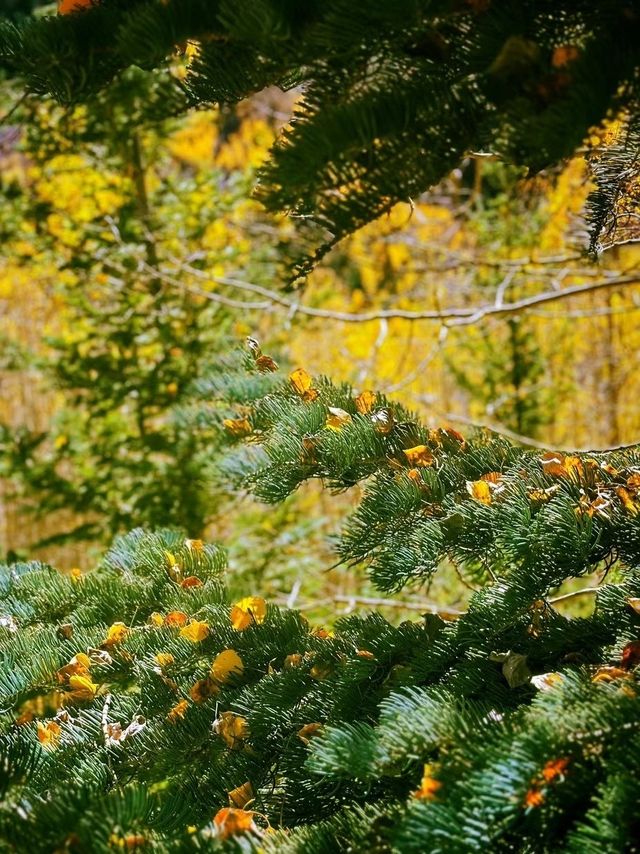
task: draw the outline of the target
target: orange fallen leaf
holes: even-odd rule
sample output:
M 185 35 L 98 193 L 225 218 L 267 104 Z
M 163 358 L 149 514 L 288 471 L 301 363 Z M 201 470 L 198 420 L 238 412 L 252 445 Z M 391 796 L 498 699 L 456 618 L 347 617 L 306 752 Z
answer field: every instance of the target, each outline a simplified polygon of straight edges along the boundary
M 221 809 L 217 812 L 213 819 L 217 834 L 221 839 L 225 840 L 231 837 L 245 833 L 254 831 L 256 827 L 253 821 L 253 812 L 231 807 Z
M 204 542 L 200 539 L 185 539 L 185 545 L 189 550 L 194 552 L 199 553 L 203 552 L 204 548 Z
M 89 657 L 84 653 L 79 653 L 71 659 L 69 663 L 58 670 L 56 674 L 58 681 L 62 683 L 70 678 L 71 676 L 78 675 L 88 676 L 91 663 Z
M 429 449 L 424 445 L 418 445 L 408 449 L 404 449 L 403 452 L 411 466 L 415 467 L 424 467 L 431 466 L 433 463 L 435 458 Z
M 376 394 L 370 390 L 363 390 L 355 399 L 355 401 L 357 412 L 363 415 L 370 413 L 376 400 Z
M 466 481 L 466 487 L 467 491 L 471 497 L 482 504 L 489 505 L 492 503 L 492 494 L 489 482 L 482 480 L 477 481 Z
M 214 722 L 214 732 L 219 735 L 230 749 L 238 749 L 242 747 L 245 739 L 249 737 L 249 732 L 248 723 L 244 717 L 228 711 L 222 713 L 218 719 Z
M 330 676 L 333 671 L 333 666 L 329 663 L 319 663 L 311 666 L 310 673 L 311 677 L 317 681 L 322 681 Z
M 629 677 L 627 671 L 617 667 L 609 666 L 604 666 L 599 668 L 593 677 L 591 682 L 598 683 L 609 683 L 617 679 Z
M 568 757 L 564 757 L 553 760 L 549 760 L 543 768 L 541 773 L 544 780 L 548 783 L 552 782 L 557 777 L 563 775 L 570 761 Z
M 293 653 L 285 657 L 284 662 L 284 668 L 288 669 L 299 666 L 301 665 L 303 660 L 302 655 L 297 653 Z
M 187 710 L 189 705 L 187 700 L 183 699 L 176 704 L 169 712 L 167 718 L 170 722 L 175 723 L 178 719 L 183 719 Z
M 208 636 L 209 632 L 209 627 L 207 623 L 203 621 L 193 620 L 187 625 L 180 628 L 180 635 L 186 639 L 194 643 L 200 642 Z
M 69 680 L 70 695 L 73 699 L 84 700 L 93 700 L 97 692 L 99 686 L 91 681 L 88 676 L 78 675 L 70 675 Z
M 37 733 L 38 739 L 43 746 L 53 748 L 58 744 L 61 732 L 61 726 L 54 720 L 44 722 L 38 721 L 37 726 Z
M 252 802 L 255 798 L 251 782 L 247 780 L 247 782 L 239 786 L 228 792 L 229 799 L 231 806 L 241 809 L 244 809 L 248 803 Z
M 123 642 L 129 634 L 129 630 L 123 622 L 116 622 L 109 627 L 106 639 L 104 643 L 108 645 L 114 645 Z
M 578 59 L 580 55 L 580 49 L 575 45 L 567 44 L 565 45 L 560 45 L 554 48 L 551 58 L 551 64 L 553 68 L 562 68 Z
M 247 418 L 242 418 L 238 419 L 223 419 L 223 427 L 233 436 L 240 437 L 248 435 L 252 432 L 251 425 Z
M 635 516 L 640 512 L 640 507 L 633 497 L 632 493 L 624 487 L 621 486 L 616 488 L 616 493 L 620 499 L 625 509 L 630 515 Z
M 423 775 L 419 789 L 415 791 L 413 796 L 418 799 L 431 801 L 436 799 L 436 794 L 442 786 L 442 783 L 433 776 L 434 770 L 434 766 L 429 763 L 425 763 L 423 771 Z
M 235 603 L 231 611 L 230 617 L 233 628 L 238 631 L 243 631 L 254 624 L 260 624 L 264 622 L 266 615 L 266 602 L 263 598 L 255 596 L 247 596 Z
M 320 723 L 310 723 L 305 725 L 297 732 L 297 736 L 302 740 L 305 745 L 309 743 L 310 739 L 318 735 L 322 730 L 324 726 Z
M 536 808 L 541 806 L 544 802 L 544 795 L 538 788 L 531 788 L 525 793 L 524 806 L 528 808 Z
M 330 429 L 338 432 L 346 425 L 352 421 L 351 415 L 343 409 L 336 407 L 328 407 L 328 414 L 326 419 L 325 426 Z
M 90 8 L 93 4 L 93 0 L 58 0 L 58 15 L 66 15 L 74 13 L 86 8 Z
M 375 659 L 375 656 L 371 651 L 362 649 L 357 651 L 356 655 L 361 658 L 368 659 L 368 660 Z
M 637 666 L 640 662 L 640 639 L 629 643 L 623 648 L 621 659 L 622 667 L 628 670 Z
M 255 361 L 256 366 L 261 373 L 274 372 L 278 371 L 279 367 L 277 363 L 270 356 L 266 355 L 259 355 Z
M 289 378 L 297 394 L 305 401 L 310 402 L 318 398 L 318 391 L 312 387 L 312 378 L 303 368 L 298 368 L 291 373 Z
M 188 621 L 188 617 L 186 613 L 179 611 L 172 611 L 167 614 L 164 619 L 164 624 L 172 628 L 184 626 Z
M 211 665 L 211 675 L 214 680 L 220 684 L 227 682 L 232 675 L 238 675 L 242 674 L 244 667 L 242 660 L 236 651 L 232 649 L 227 649 L 218 654 Z
M 186 589 L 198 588 L 203 586 L 203 583 L 197 576 L 193 575 L 188 577 L 181 581 L 180 586 Z
M 201 703 L 213 696 L 219 693 L 219 689 L 212 679 L 207 677 L 199 680 L 190 688 L 190 697 L 197 703 Z

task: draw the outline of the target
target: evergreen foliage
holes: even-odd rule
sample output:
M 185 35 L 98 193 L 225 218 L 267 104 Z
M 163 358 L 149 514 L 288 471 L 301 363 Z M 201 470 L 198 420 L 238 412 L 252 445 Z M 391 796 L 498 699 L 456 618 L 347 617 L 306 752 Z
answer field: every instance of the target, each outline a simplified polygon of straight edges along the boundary
M 365 13 L 344 0 L 298 4 L 267 0 L 239 2 L 192 0 L 108 0 L 93 4 L 80 0 L 60 5 L 64 15 L 19 24 L 5 23 L 0 31 L 0 59 L 24 76 L 31 92 L 50 93 L 65 103 L 73 102 L 110 83 L 128 66 L 156 67 L 188 40 L 199 46 L 184 83 L 188 102 L 230 104 L 268 86 L 302 87 L 303 95 L 290 127 L 282 134 L 257 191 L 269 208 L 297 213 L 302 249 L 295 272 L 305 274 L 322 254 L 342 237 L 440 181 L 468 152 L 488 150 L 535 172 L 573 153 L 604 118 L 619 115 L 634 124 L 638 105 L 638 53 L 640 14 L 634 2 L 508 2 L 496 0 L 370 2 Z M 593 248 L 598 248 L 600 231 L 611 214 L 611 196 L 621 181 L 637 176 L 636 147 L 622 137 L 620 152 L 598 176 L 600 187 L 593 203 Z
M 146 845 L 150 851 L 190 850 L 227 843 L 233 850 L 300 851 L 632 851 L 638 831 L 635 775 L 640 769 L 636 667 L 640 662 L 640 456 L 632 450 L 589 456 L 531 453 L 489 435 L 466 440 L 453 430 L 430 430 L 399 406 L 366 390 L 358 394 L 298 369 L 265 394 L 257 382 L 262 355 L 252 341 L 249 354 L 229 363 L 206 387 L 243 418 L 224 422 L 231 449 L 221 472 L 222 480 L 247 485 L 266 501 L 277 502 L 308 478 L 320 478 L 334 490 L 363 482 L 363 499 L 347 523 L 338 547 L 343 561 L 365 562 L 383 590 L 425 580 L 445 556 L 484 580 L 465 613 L 453 622 L 432 614 L 395 628 L 378 616 L 342 618 L 332 633 L 309 627 L 301 616 L 251 597 L 230 608 L 223 590 L 224 559 L 220 550 L 169 532 L 131 534 L 119 540 L 98 569 L 81 578 L 65 577 L 38 563 L 5 568 L 2 585 L 2 677 L 4 786 L 0 828 L 7 850 L 109 850 Z M 565 580 L 587 575 L 604 562 L 612 578 L 599 587 L 591 615 L 571 618 L 561 613 L 552 595 Z

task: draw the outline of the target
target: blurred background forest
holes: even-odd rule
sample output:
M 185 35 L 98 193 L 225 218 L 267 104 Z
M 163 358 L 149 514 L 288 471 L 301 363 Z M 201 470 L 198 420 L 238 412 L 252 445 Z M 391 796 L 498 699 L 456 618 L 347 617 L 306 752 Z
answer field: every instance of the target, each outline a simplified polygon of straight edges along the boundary
M 250 192 L 277 131 L 289 120 L 294 96 L 271 90 L 231 110 L 185 112 L 170 99 L 189 59 L 188 48 L 165 73 L 130 72 L 98 103 L 66 113 L 50 101 L 21 99 L 10 77 L 2 81 L 0 140 L 0 304 L 0 539 L 3 558 L 27 554 L 83 570 L 112 536 L 136 525 L 180 527 L 193 537 L 219 538 L 230 547 L 231 586 L 244 591 L 258 576 L 265 595 L 291 606 L 350 609 L 354 595 L 367 599 L 362 580 L 334 568 L 330 540 L 352 500 L 308 487 L 278 508 L 258 506 L 245 496 L 228 496 L 214 469 L 217 431 L 242 432 L 242 412 L 221 410 L 210 401 L 221 380 L 215 366 L 252 335 L 265 353 L 288 372 L 298 367 L 352 383 L 357 391 L 375 388 L 410 406 L 428 422 L 463 430 L 494 429 L 529 447 L 596 449 L 637 441 L 640 435 L 638 351 L 640 298 L 639 247 L 618 245 L 595 263 L 585 258 L 584 202 L 591 185 L 583 156 L 532 179 L 480 152 L 473 153 L 442 185 L 355 234 L 330 253 L 301 290 L 283 291 L 278 278 L 283 248 L 291 235 L 291 222 L 266 213 Z M 454 605 L 463 599 L 469 579 L 438 575 L 432 598 Z M 616 142 L 616 125 L 595 129 L 587 143 L 596 162 L 598 147 Z

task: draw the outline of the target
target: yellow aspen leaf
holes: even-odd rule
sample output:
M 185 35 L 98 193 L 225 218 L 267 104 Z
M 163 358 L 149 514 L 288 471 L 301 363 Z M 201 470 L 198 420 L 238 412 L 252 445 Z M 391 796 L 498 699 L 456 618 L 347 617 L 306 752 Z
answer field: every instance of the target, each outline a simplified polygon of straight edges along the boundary
M 154 612 L 149 615 L 148 621 L 151 625 L 158 626 L 162 626 L 164 622 L 164 617 L 158 612 Z
M 72 676 L 77 675 L 88 675 L 91 663 L 89 657 L 83 653 L 79 653 L 71 659 L 69 663 L 58 670 L 56 675 L 59 682 L 63 682 Z
M 624 670 L 620 668 L 612 666 L 604 666 L 599 668 L 593 677 L 591 682 L 598 683 L 609 683 L 615 680 L 623 678 L 627 678 L 629 674 Z
M 333 666 L 329 663 L 319 663 L 312 666 L 310 672 L 311 677 L 317 681 L 323 681 L 331 675 L 333 671 Z
M 305 725 L 297 732 L 297 736 L 302 740 L 305 745 L 309 744 L 310 739 L 318 735 L 322 730 L 324 726 L 320 723 L 310 723 Z
M 640 489 L 640 473 L 632 473 L 627 479 L 626 483 L 629 488 L 634 489 Z
M 531 809 L 540 807 L 544 802 L 545 798 L 543 793 L 537 788 L 531 788 L 525 793 L 524 803 L 523 805 L 527 808 Z
M 298 395 L 305 401 L 310 402 L 318 398 L 318 391 L 312 387 L 312 378 L 303 368 L 298 368 L 290 374 L 289 379 Z
M 255 797 L 251 782 L 247 780 L 247 782 L 239 786 L 228 792 L 229 800 L 231 806 L 241 809 L 245 808 L 247 804 L 253 801 Z
M 204 550 L 204 542 L 200 539 L 185 539 L 185 546 L 191 551 L 198 553 L 202 553 Z
M 256 827 L 253 821 L 253 812 L 231 807 L 221 809 L 217 812 L 213 819 L 217 834 L 220 839 L 225 840 L 235 836 L 254 831 Z
M 624 487 L 620 486 L 615 490 L 624 508 L 630 515 L 635 516 L 640 512 L 640 507 L 634 500 L 631 492 Z
M 294 654 L 287 655 L 284 660 L 284 668 L 289 669 L 300 666 L 303 660 L 303 656 L 297 653 L 292 653 Z
M 166 390 L 169 395 L 174 396 L 178 393 L 178 388 L 179 390 L 178 384 L 175 382 L 171 382 L 166 385 Z
M 249 435 L 252 431 L 251 425 L 247 418 L 241 418 L 237 419 L 223 419 L 223 425 L 224 427 L 230 435 L 238 437 Z
M 43 746 L 53 748 L 57 745 L 60 738 L 61 728 L 59 724 L 54 720 L 44 722 L 38 721 L 37 726 L 37 733 L 38 739 Z
M 363 390 L 355 399 L 356 408 L 358 412 L 363 415 L 368 414 L 371 412 L 376 399 L 376 396 L 374 392 L 370 390 Z
M 90 8 L 93 4 L 93 0 L 58 0 L 58 15 L 68 15 L 79 11 L 85 8 Z
M 209 627 L 207 623 L 203 621 L 193 620 L 188 624 L 180 629 L 180 635 L 190 641 L 194 643 L 200 642 L 208 636 L 209 632 Z
M 242 747 L 245 739 L 249 737 L 249 732 L 248 723 L 244 717 L 228 711 L 222 713 L 220 717 L 214 722 L 214 732 L 219 735 L 230 749 L 238 749 Z
M 123 622 L 116 622 L 110 626 L 107 632 L 107 636 L 105 640 L 105 644 L 110 645 L 118 644 L 124 641 L 129 634 L 129 630 Z
M 567 471 L 564 466 L 564 455 L 560 453 L 551 452 L 547 452 L 540 457 L 540 461 L 543 471 L 547 474 L 553 477 L 563 477 L 567 476 Z
M 404 449 L 403 452 L 411 466 L 415 467 L 427 467 L 432 465 L 434 461 L 434 457 L 430 450 L 424 445 L 418 445 L 408 449 Z
M 170 550 L 165 550 L 164 552 L 167 564 L 170 568 L 177 567 L 177 560 L 174 554 Z
M 334 632 L 330 630 L 325 629 L 325 628 L 321 626 L 314 629 L 311 634 L 315 637 L 323 639 L 328 639 L 334 637 Z
M 467 491 L 471 497 L 482 504 L 489 505 L 492 503 L 492 496 L 490 487 L 487 481 L 480 480 L 478 481 L 467 481 L 466 484 Z
M 170 653 L 162 653 L 162 652 L 155 655 L 155 660 L 158 665 L 162 668 L 170 666 L 175 662 L 175 657 Z
M 442 786 L 442 783 L 433 776 L 434 772 L 434 765 L 427 763 L 424 766 L 420 788 L 414 792 L 414 797 L 423 800 L 431 801 L 436 799 L 436 794 Z
M 197 588 L 203 586 L 203 583 L 197 576 L 193 575 L 189 576 L 180 582 L 180 587 L 187 589 Z
M 201 703 L 213 696 L 219 693 L 219 689 L 212 679 L 208 677 L 197 681 L 190 689 L 190 697 L 197 703 Z
M 75 699 L 82 700 L 93 700 L 98 690 L 98 685 L 92 682 L 88 676 L 80 675 L 71 675 L 69 678 L 69 687 L 71 696 Z
M 176 705 L 172 707 L 167 716 L 168 720 L 173 723 L 177 722 L 179 719 L 183 719 L 187 710 L 189 705 L 187 700 L 184 699 L 179 701 Z
M 248 596 L 236 602 L 232 608 L 230 617 L 233 628 L 238 631 L 242 631 L 254 624 L 260 624 L 264 622 L 266 615 L 266 602 L 263 598 L 255 596 Z
M 172 611 L 167 614 L 164 619 L 164 625 L 171 627 L 181 627 L 185 625 L 188 621 L 188 617 L 186 613 L 179 611 Z
M 527 496 L 532 503 L 537 504 L 541 504 L 548 503 L 551 499 L 558 491 L 560 487 L 558 484 L 554 484 L 554 485 L 545 489 L 539 488 L 532 488 L 527 491 Z
M 239 675 L 243 672 L 244 668 L 243 662 L 237 652 L 232 649 L 227 649 L 218 654 L 211 665 L 211 676 L 218 683 L 223 684 L 228 681 L 229 677 L 233 675 Z
M 570 762 L 569 758 L 564 757 L 552 760 L 550 760 L 546 763 L 541 772 L 543 778 L 546 783 L 550 783 L 558 777 L 563 775 Z
M 69 570 L 69 575 L 74 582 L 78 582 L 83 579 L 83 574 L 81 568 L 75 567 Z
M 274 372 L 278 371 L 279 367 L 277 363 L 268 355 L 259 355 L 255 361 L 256 366 L 259 372 L 263 373 Z
M 352 421 L 351 415 L 343 409 L 336 407 L 328 407 L 328 414 L 325 423 L 327 428 L 338 432 L 346 425 Z

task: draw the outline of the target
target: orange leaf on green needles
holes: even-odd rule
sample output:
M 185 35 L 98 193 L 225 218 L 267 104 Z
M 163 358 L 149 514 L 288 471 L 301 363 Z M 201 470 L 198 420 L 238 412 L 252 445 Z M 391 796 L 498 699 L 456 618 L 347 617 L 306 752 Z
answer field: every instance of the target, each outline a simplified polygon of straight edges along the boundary
M 615 490 L 624 508 L 630 515 L 635 516 L 640 512 L 640 505 L 635 501 L 631 492 L 624 487 L 620 486 Z
M 604 666 L 599 668 L 593 677 L 591 682 L 598 683 L 609 683 L 618 679 L 630 677 L 627 671 L 617 667 L 609 666 Z
M 546 783 L 550 783 L 558 777 L 563 776 L 569 764 L 570 760 L 566 757 L 548 761 L 543 768 L 541 773 L 543 778 Z
M 58 670 L 56 675 L 59 682 L 61 683 L 75 675 L 79 675 L 88 676 L 91 663 L 89 657 L 84 653 L 79 653 L 71 659 L 69 663 Z
M 38 739 L 43 746 L 50 748 L 57 746 L 61 732 L 61 726 L 54 720 L 44 722 L 38 721 L 37 726 L 37 733 Z
M 628 670 L 637 666 L 640 662 L 640 640 L 636 640 L 628 643 L 623 650 L 621 659 L 622 667 Z
M 106 639 L 104 644 L 111 645 L 119 644 L 124 641 L 129 634 L 129 630 L 123 622 L 116 622 L 109 627 Z
M 171 627 L 181 627 L 185 625 L 188 621 L 188 617 L 186 613 L 179 611 L 173 611 L 168 613 L 164 619 L 164 625 Z
M 239 786 L 228 792 L 229 800 L 231 806 L 241 809 L 244 809 L 248 803 L 252 802 L 255 798 L 251 782 L 247 780 L 247 782 Z
M 242 599 L 235 603 L 232 608 L 230 617 L 233 628 L 238 631 L 242 631 L 254 624 L 260 624 L 264 622 L 266 615 L 266 602 L 263 598 L 255 596 L 249 596 Z
M 222 713 L 218 719 L 214 722 L 213 731 L 220 736 L 227 746 L 231 749 L 238 749 L 242 747 L 249 734 L 248 724 L 245 718 L 228 711 Z
M 193 575 L 189 576 L 180 582 L 180 587 L 187 589 L 198 588 L 203 586 L 203 583 L 197 576 Z
M 58 15 L 67 15 L 81 11 L 82 9 L 89 8 L 94 4 L 93 0 L 58 0 Z
M 194 620 L 180 629 L 180 635 L 186 639 L 194 643 L 200 642 L 208 636 L 209 632 L 209 627 L 207 623 L 203 621 Z
M 185 539 L 185 546 L 191 551 L 195 553 L 202 553 L 204 550 L 204 542 L 200 539 Z
M 356 408 L 358 412 L 363 415 L 367 414 L 371 412 L 376 399 L 376 394 L 370 390 L 363 390 L 355 399 Z
M 258 830 L 253 821 L 253 812 L 231 807 L 223 808 L 217 812 L 213 819 L 219 839 L 225 840 L 234 836 Z
M 584 469 L 581 461 L 579 457 L 568 455 L 556 452 L 547 452 L 540 457 L 540 462 L 544 472 L 553 477 L 579 477 L 584 474 Z
M 207 677 L 197 681 L 190 690 L 190 697 L 197 703 L 201 703 L 213 696 L 217 695 L 219 692 L 219 688 L 211 678 Z
M 175 723 L 180 719 L 183 719 L 188 708 L 189 704 L 187 700 L 183 699 L 178 702 L 168 713 L 167 718 L 170 722 Z
M 488 481 L 480 480 L 478 481 L 466 481 L 466 487 L 467 491 L 472 498 L 482 504 L 489 505 L 492 503 L 492 497 L 491 488 Z
M 434 768 L 432 764 L 427 763 L 424 766 L 420 788 L 414 792 L 414 797 L 418 799 L 431 801 L 436 799 L 436 795 L 442 786 L 442 783 L 433 776 Z
M 324 726 L 320 723 L 310 723 L 305 725 L 297 732 L 297 736 L 302 740 L 305 745 L 309 743 L 310 739 L 318 735 L 322 730 Z
M 298 368 L 291 373 L 289 377 L 295 391 L 304 401 L 309 402 L 316 400 L 319 394 L 317 390 L 312 387 L 312 378 L 303 368 Z
M 247 418 L 242 418 L 238 419 L 223 419 L 223 427 L 233 436 L 240 437 L 248 435 L 252 432 L 251 425 Z
M 218 654 L 211 665 L 211 675 L 214 680 L 220 684 L 227 682 L 232 675 L 238 675 L 242 674 L 244 667 L 242 660 L 236 651 L 232 649 L 227 649 Z
M 544 803 L 544 795 L 538 788 L 531 788 L 525 793 L 524 806 L 529 809 L 538 808 Z
M 427 467 L 432 465 L 434 461 L 434 457 L 430 450 L 424 445 L 418 445 L 408 449 L 404 449 L 403 452 L 411 466 L 416 467 Z
M 69 678 L 69 694 L 72 699 L 83 700 L 93 700 L 96 695 L 99 686 L 91 681 L 88 676 L 78 675 L 71 675 Z
M 255 364 L 259 372 L 262 373 L 275 372 L 280 368 L 273 358 L 267 355 L 259 355 L 255 360 Z
M 351 415 L 343 409 L 336 407 L 328 407 L 328 413 L 325 424 L 327 428 L 339 432 L 346 425 L 352 422 Z

